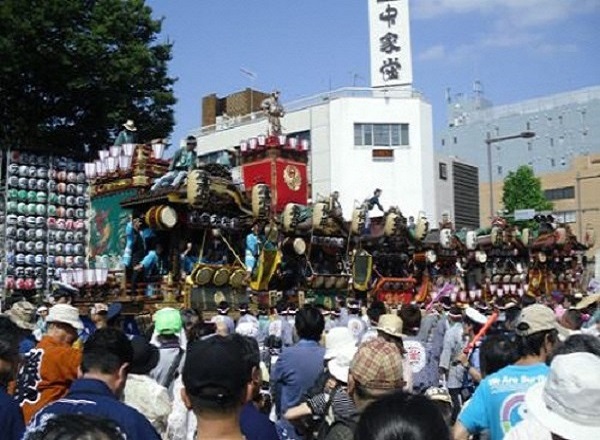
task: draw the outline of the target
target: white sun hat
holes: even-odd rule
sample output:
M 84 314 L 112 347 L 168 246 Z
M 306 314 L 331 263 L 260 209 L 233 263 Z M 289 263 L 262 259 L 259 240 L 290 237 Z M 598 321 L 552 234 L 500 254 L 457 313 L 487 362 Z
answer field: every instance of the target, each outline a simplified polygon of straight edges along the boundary
M 600 418 L 598 414 L 600 406 L 600 356 L 585 352 L 580 352 L 556 356 L 551 364 L 550 372 L 546 380 L 536 384 L 527 391 L 525 398 L 525 404 L 528 412 L 543 426 L 553 433 L 570 440 L 581 440 L 600 439 Z
M 47 323 L 51 323 L 56 322 L 71 325 L 74 329 L 78 330 L 82 330 L 84 326 L 82 322 L 79 317 L 79 310 L 71 305 L 65 304 L 56 304 L 50 308 L 46 321 Z
M 338 352 L 356 347 L 356 342 L 350 330 L 346 327 L 334 327 L 328 331 L 325 337 L 325 344 L 326 352 L 324 357 L 326 360 L 334 358 Z
M 328 361 L 328 369 L 331 375 L 338 380 L 346 384 L 348 381 L 349 370 L 351 362 L 354 356 L 357 351 L 357 347 L 353 346 L 349 346 L 342 349 L 338 350 L 335 357 Z

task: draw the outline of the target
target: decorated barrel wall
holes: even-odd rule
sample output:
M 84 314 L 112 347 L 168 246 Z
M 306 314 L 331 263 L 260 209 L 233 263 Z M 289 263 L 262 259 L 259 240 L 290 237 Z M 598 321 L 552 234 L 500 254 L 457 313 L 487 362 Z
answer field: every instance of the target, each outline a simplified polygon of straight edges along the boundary
M 2 286 L 8 294 L 16 292 L 27 295 L 42 291 L 47 288 L 52 280 L 60 280 L 62 271 L 86 267 L 87 254 L 89 191 L 83 163 L 70 158 L 23 151 L 9 151 L 4 158 L 6 163 L 2 199 L 1 231 L 4 244 L 2 251 Z

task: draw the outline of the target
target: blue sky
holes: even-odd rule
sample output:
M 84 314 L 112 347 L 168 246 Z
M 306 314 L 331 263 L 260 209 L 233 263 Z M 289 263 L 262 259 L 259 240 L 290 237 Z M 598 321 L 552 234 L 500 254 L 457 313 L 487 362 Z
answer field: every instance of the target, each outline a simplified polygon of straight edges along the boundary
M 345 86 L 369 86 L 369 65 L 368 0 L 146 0 L 156 18 L 164 17 L 161 39 L 175 43 L 169 73 L 179 79 L 174 88 L 178 102 L 175 108 L 176 127 L 171 139 L 175 145 L 189 130 L 200 126 L 202 97 L 213 92 L 223 96 L 250 86 L 263 91 L 280 90 L 283 103 Z M 414 87 L 422 92 L 433 106 L 434 132 L 445 125 L 445 91 L 471 93 L 473 80 L 481 80 L 486 97 L 496 104 L 504 104 L 600 84 L 600 0 L 411 0 L 410 5 Z M 253 81 L 241 72 L 242 68 L 256 73 Z

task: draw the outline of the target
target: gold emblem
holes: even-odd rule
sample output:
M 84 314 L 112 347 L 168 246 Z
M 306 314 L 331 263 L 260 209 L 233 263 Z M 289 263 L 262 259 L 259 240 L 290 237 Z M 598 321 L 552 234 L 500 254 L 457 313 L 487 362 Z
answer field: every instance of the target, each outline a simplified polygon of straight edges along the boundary
M 288 187 L 293 191 L 297 191 L 300 189 L 302 182 L 302 178 L 299 169 L 294 165 L 287 165 L 283 172 L 283 176 L 284 180 Z

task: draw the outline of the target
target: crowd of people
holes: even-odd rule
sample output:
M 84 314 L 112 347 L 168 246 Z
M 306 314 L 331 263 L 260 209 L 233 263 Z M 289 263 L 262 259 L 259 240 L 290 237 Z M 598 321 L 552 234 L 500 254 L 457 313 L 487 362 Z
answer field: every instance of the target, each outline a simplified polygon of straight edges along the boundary
M 600 438 L 600 418 L 596 415 L 600 402 L 600 293 L 586 296 L 534 298 L 529 296 L 488 307 L 457 306 L 445 298 L 427 306 L 407 303 L 394 308 L 377 301 L 367 304 L 339 299 L 334 309 L 309 304 L 298 308 L 282 299 L 272 309 L 242 304 L 234 315 L 225 301 L 211 319 L 192 309 L 161 308 L 154 313 L 151 327 L 145 330 L 125 324 L 120 304 L 95 304 L 86 317 L 69 302 L 68 294 L 51 304 L 36 307 L 25 300 L 16 301 L 0 318 L 0 427 L 3 439 L 71 439 L 272 440 L 285 439 L 428 440 L 465 439 L 518 440 L 587 440 Z

